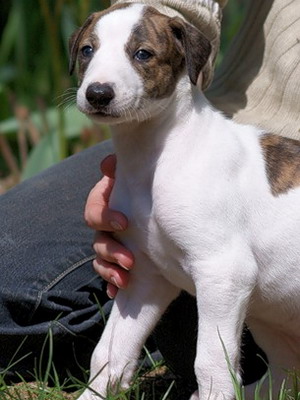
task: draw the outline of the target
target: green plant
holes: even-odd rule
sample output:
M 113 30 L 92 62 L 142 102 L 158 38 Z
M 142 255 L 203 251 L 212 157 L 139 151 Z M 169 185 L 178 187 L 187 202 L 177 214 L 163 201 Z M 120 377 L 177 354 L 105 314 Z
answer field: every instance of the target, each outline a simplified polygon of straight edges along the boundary
M 23 341 L 16 351 L 9 365 L 0 374 L 0 400 L 60 400 L 64 399 L 75 400 L 88 384 L 74 377 L 70 376 L 62 382 L 53 362 L 54 355 L 53 336 L 51 328 L 50 329 L 40 353 L 39 359 L 37 360 L 31 382 L 27 382 L 20 376 L 20 383 L 16 385 L 10 386 L 6 384 L 6 375 L 9 369 L 13 368 L 22 360 L 18 358 L 18 353 L 23 345 Z M 185 384 L 171 373 L 162 361 L 156 362 L 152 357 L 148 350 L 144 347 L 144 361 L 150 361 L 150 367 L 145 368 L 142 361 L 132 381 L 130 388 L 126 390 L 121 390 L 116 396 L 112 393 L 107 396 L 107 400 L 181 400 L 184 398 L 188 398 L 185 389 Z M 287 371 L 286 378 L 282 383 L 279 393 L 274 393 L 271 374 L 269 370 L 257 384 L 253 399 L 246 398 L 249 400 L 300 400 L 299 381 L 299 376 L 296 371 Z M 240 386 L 231 366 L 224 343 L 220 337 L 229 370 L 231 375 L 235 391 L 236 400 L 246 400 L 244 388 Z M 265 383 L 268 388 L 268 393 L 267 398 L 262 398 L 260 394 L 260 390 Z M 292 390 L 287 388 L 292 386 Z M 103 398 L 99 394 L 99 399 Z
M 74 107 L 76 87 L 76 80 L 68 75 L 68 39 L 73 31 L 80 26 L 90 12 L 108 6 L 108 1 L 85 0 L 54 0 L 50 2 L 45 0 L 16 0 L 5 3 L 6 19 L 2 20 L 0 51 L 0 151 L 2 155 L 0 161 L 0 177 L 9 177 L 8 187 L 22 179 L 27 178 L 73 153 L 98 141 L 109 137 L 109 130 L 105 127 L 95 127 L 82 115 Z
M 70 399 L 74 399 L 75 395 L 68 395 L 65 391 L 75 388 L 74 384 L 71 379 L 61 382 L 53 363 L 53 337 L 51 328 L 50 328 L 41 351 L 40 358 L 36 361 L 36 365 L 31 382 L 26 381 L 20 374 L 19 377 L 20 383 L 12 386 L 9 386 L 6 382 L 6 375 L 9 370 L 12 369 L 28 355 L 21 356 L 23 357 L 18 359 L 18 353 L 26 340 L 25 338 L 14 354 L 10 363 L 5 369 L 1 371 L 0 378 L 0 400 L 44 400 L 51 399 L 55 400 Z M 51 386 L 47 385 L 49 381 L 53 382 Z M 45 361 L 46 368 L 41 367 Z

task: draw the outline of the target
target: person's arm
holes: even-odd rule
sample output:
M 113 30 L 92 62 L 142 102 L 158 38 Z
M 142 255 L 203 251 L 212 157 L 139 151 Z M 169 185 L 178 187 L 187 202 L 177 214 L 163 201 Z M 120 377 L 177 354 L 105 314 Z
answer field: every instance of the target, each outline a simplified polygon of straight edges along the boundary
M 119 288 L 125 288 L 129 280 L 129 270 L 133 267 L 134 261 L 133 254 L 111 236 L 111 232 L 121 231 L 126 229 L 128 224 L 127 218 L 121 213 L 117 211 L 111 210 L 108 206 L 109 197 L 114 183 L 114 176 L 116 164 L 116 157 L 112 155 L 106 158 L 101 164 L 101 169 L 104 176 L 95 186 L 91 191 L 86 202 L 85 213 L 85 219 L 88 226 L 96 231 L 94 243 L 94 249 L 96 253 L 96 258 L 93 263 L 94 269 L 102 278 L 108 282 L 107 293 L 109 297 L 114 298 Z

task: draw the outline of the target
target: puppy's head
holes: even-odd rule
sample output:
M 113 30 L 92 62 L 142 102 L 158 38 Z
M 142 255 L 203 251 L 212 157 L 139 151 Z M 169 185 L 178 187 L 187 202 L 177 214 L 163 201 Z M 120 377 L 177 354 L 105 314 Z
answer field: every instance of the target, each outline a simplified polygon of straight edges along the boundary
M 176 87 L 178 81 L 186 70 L 192 84 L 196 84 L 198 77 L 210 54 L 210 44 L 200 31 L 178 18 L 171 18 L 160 13 L 154 8 L 139 4 L 124 4 L 110 7 L 107 11 L 92 14 L 81 28 L 73 34 L 70 40 L 70 73 L 73 73 L 77 59 L 78 61 L 78 73 L 80 86 L 77 95 L 77 104 L 80 110 L 98 122 L 113 123 L 135 120 L 141 121 L 149 118 L 165 109 Z

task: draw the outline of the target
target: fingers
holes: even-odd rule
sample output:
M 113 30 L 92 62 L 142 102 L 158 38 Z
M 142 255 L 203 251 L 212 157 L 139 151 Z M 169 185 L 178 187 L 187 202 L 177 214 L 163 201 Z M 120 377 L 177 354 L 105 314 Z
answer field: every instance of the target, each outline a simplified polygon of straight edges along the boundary
M 95 230 L 101 230 L 110 232 L 117 231 L 121 231 L 126 229 L 128 224 L 127 218 L 120 212 L 112 210 L 108 207 L 109 197 L 113 186 L 114 180 L 106 176 L 104 176 L 94 187 L 91 191 L 89 195 L 86 203 L 84 216 L 86 222 L 89 227 Z
M 109 298 L 114 299 L 118 291 L 118 289 L 115 285 L 108 283 L 107 286 L 107 294 Z
M 129 271 L 133 267 L 134 261 L 134 257 L 132 253 L 121 244 L 112 238 L 109 234 L 102 232 L 97 232 L 95 238 L 93 247 L 96 254 L 100 256 L 104 260 L 110 263 L 117 264 L 125 270 Z
M 114 298 L 119 288 L 126 288 L 128 284 L 130 276 L 129 271 L 133 266 L 134 260 L 133 254 L 122 245 L 115 240 L 108 232 L 117 232 L 127 229 L 128 221 L 125 215 L 115 210 L 109 209 L 109 199 L 114 183 L 116 164 L 116 159 L 115 155 L 110 155 L 103 160 L 101 164 L 101 169 L 104 175 L 102 179 L 96 184 L 89 194 L 86 204 L 84 216 L 88 226 L 97 231 L 94 243 L 94 249 L 96 253 L 96 258 L 93 263 L 94 269 L 102 278 L 108 282 L 107 293 L 109 297 Z
M 119 288 L 123 289 L 127 287 L 130 279 L 130 275 L 129 271 L 133 268 L 134 262 L 134 257 L 132 253 L 112 237 L 109 233 L 97 232 L 95 238 L 93 246 L 97 256 L 93 263 L 93 266 L 95 270 L 102 278 L 108 282 L 107 289 L 107 295 L 111 298 L 115 297 Z
M 108 156 L 101 162 L 101 169 L 103 173 L 103 174 L 112 179 L 114 179 L 115 175 L 116 163 L 116 158 L 115 154 L 112 154 Z
M 117 231 L 121 231 L 126 229 L 128 224 L 127 218 L 120 212 L 112 210 L 108 207 L 109 199 L 114 183 L 114 178 L 116 166 L 116 155 L 110 155 L 104 159 L 101 164 L 101 168 L 104 175 L 102 179 L 96 184 L 89 194 L 86 204 L 84 217 L 89 227 L 95 230 L 101 230 L 110 232 Z
M 129 272 L 114 264 L 106 262 L 105 260 L 96 258 L 93 263 L 94 270 L 106 281 L 118 288 L 122 289 L 126 288 L 129 282 L 130 276 Z
M 127 287 L 130 279 L 129 271 L 125 270 L 118 266 L 118 265 L 106 262 L 105 260 L 96 258 L 93 262 L 94 269 L 102 278 L 108 282 L 107 289 L 107 295 L 111 298 L 115 297 L 119 289 L 123 289 Z

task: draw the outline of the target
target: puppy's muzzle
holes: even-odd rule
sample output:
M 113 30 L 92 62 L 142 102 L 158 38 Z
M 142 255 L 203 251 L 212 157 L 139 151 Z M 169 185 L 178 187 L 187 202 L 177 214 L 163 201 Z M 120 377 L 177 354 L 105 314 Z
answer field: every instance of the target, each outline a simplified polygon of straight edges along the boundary
M 106 83 L 102 84 L 98 82 L 89 85 L 86 91 L 86 98 L 90 105 L 97 110 L 101 110 L 104 107 L 108 106 L 115 96 L 115 93 L 111 85 Z

